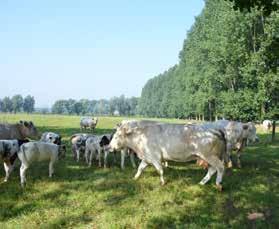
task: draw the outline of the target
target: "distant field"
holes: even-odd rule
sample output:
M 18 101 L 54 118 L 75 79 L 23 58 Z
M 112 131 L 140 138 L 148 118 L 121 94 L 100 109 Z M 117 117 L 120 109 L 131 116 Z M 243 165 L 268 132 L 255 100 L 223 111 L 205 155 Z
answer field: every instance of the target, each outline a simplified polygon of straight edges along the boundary
M 22 189 L 19 184 L 19 168 L 18 163 L 8 183 L 0 183 L 0 228 L 159 228 L 278 228 L 279 222 L 279 135 L 277 127 L 277 141 L 272 144 L 268 142 L 270 137 L 259 128 L 261 143 L 244 149 L 242 160 L 243 169 L 233 169 L 232 173 L 227 172 L 223 180 L 224 191 L 220 193 L 214 188 L 215 176 L 208 185 L 203 187 L 197 184 L 207 172 L 192 163 L 182 164 L 172 163 L 164 171 L 167 183 L 163 188 L 159 184 L 159 176 L 151 165 L 137 182 L 131 179 L 137 171 L 131 167 L 130 160 L 126 160 L 126 170 L 120 171 L 120 157 L 114 166 L 110 157 L 110 168 L 106 169 L 94 167 L 88 168 L 83 161 L 78 163 L 73 160 L 68 139 L 71 135 L 80 131 L 79 126 L 80 116 L 36 115 L 18 114 L 14 115 L 0 114 L 0 122 L 15 122 L 19 120 L 32 120 L 41 132 L 46 131 L 52 131 L 60 133 L 67 144 L 68 150 L 66 159 L 57 163 L 55 167 L 55 174 L 52 179 L 48 178 L 48 163 L 33 164 L 27 171 L 27 187 Z M 123 117 L 99 117 L 99 122 L 95 134 L 110 132 L 117 123 L 124 119 Z M 252 221 L 247 220 L 247 213 L 262 212 L 266 218 Z M 183 120 L 165 119 L 159 119 L 163 121 L 183 123 Z M 4 170 L 0 169 L 0 179 L 4 180 Z

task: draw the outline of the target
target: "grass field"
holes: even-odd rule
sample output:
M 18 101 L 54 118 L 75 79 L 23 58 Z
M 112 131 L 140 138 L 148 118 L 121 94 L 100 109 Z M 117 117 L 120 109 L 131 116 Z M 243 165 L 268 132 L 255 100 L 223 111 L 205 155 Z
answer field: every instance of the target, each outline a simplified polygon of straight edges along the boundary
M 261 143 L 245 149 L 242 155 L 242 169 L 234 169 L 231 173 L 227 172 L 223 180 L 224 191 L 220 194 L 214 186 L 215 176 L 208 185 L 202 186 L 197 184 L 207 172 L 192 163 L 183 164 L 170 163 L 169 168 L 164 169 L 165 177 L 167 184 L 161 188 L 159 184 L 159 177 L 152 166 L 148 167 L 138 181 L 131 180 L 136 171 L 131 166 L 130 161 L 126 160 L 126 168 L 123 172 L 120 168 L 120 156 L 116 165 L 112 165 L 112 160 L 110 156 L 110 168 L 105 169 L 94 166 L 89 169 L 82 160 L 79 164 L 73 160 L 69 143 L 69 137 L 74 133 L 79 132 L 79 116 L 29 115 L 10 115 L 0 114 L 0 122 L 15 122 L 21 119 L 26 120 L 32 120 L 38 127 L 40 131 L 52 131 L 60 133 L 67 144 L 68 150 L 66 159 L 55 164 L 55 174 L 52 179 L 48 178 L 48 163 L 35 163 L 27 171 L 27 186 L 22 190 L 19 181 L 19 166 L 14 170 L 8 183 L 0 183 L 0 228 L 158 228 L 279 228 L 279 134 L 277 133 L 277 142 L 268 144 L 268 136 L 260 132 Z M 95 133 L 108 133 L 122 118 L 100 117 Z M 254 212 L 264 213 L 264 219 L 249 221 L 247 215 Z M 0 178 L 4 180 L 4 170 L 0 169 Z M 174 122 L 183 122 L 180 120 L 163 120 Z

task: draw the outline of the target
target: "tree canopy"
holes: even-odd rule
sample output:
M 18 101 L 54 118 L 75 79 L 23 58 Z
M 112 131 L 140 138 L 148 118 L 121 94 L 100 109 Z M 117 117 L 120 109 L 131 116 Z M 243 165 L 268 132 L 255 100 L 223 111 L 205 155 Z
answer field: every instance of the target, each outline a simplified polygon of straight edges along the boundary
M 194 24 L 188 33 L 179 56 L 179 64 L 148 81 L 142 90 L 141 99 L 139 105 L 140 114 L 156 117 L 164 117 L 189 118 L 194 117 L 211 120 L 215 117 L 222 117 L 246 121 L 267 118 L 278 118 L 279 84 L 278 68 L 279 64 L 279 13 L 274 11 L 268 16 L 264 16 L 262 9 L 252 8 L 250 13 L 246 12 L 235 11 L 231 2 L 220 0 L 206 0 L 204 10 L 196 19 Z

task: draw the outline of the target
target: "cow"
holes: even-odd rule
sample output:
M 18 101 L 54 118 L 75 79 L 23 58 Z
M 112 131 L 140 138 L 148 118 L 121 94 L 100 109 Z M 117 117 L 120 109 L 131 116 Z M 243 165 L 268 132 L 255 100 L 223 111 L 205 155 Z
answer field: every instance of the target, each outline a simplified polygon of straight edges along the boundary
M 61 136 L 59 134 L 52 132 L 44 132 L 41 137 L 40 141 L 45 142 L 51 143 L 59 145 L 61 145 Z
M 256 134 L 256 128 L 254 124 L 255 123 L 250 122 L 246 123 L 243 123 L 235 121 L 224 120 L 220 120 L 218 121 L 212 122 L 208 122 L 201 124 L 200 125 L 205 128 L 210 129 L 219 129 L 225 132 L 225 133 L 227 144 L 226 148 L 227 150 L 226 156 L 224 157 L 225 161 L 226 162 L 228 167 L 232 167 L 231 155 L 233 150 L 236 150 L 237 158 L 237 165 L 240 169 L 241 167 L 241 163 L 240 159 L 241 153 L 244 147 L 249 144 L 252 143 L 260 141 Z
M 262 124 L 262 126 L 265 132 L 266 131 L 267 132 L 271 130 L 272 126 L 272 121 L 268 120 L 264 120 Z
M 4 140 L 12 139 L 16 139 L 23 140 L 27 138 L 33 138 L 38 139 L 39 135 L 37 129 L 33 123 L 33 122 L 24 121 L 20 121 L 16 124 L 0 123 L 0 139 L 6 139 Z
M 73 158 L 78 162 L 80 158 L 80 155 L 85 153 L 85 143 L 87 138 L 94 135 L 83 133 L 79 133 L 72 135 L 70 138 L 70 140 L 72 144 L 72 150 Z
M 40 161 L 49 161 L 49 177 L 51 178 L 54 172 L 53 164 L 59 159 L 64 158 L 66 154 L 66 149 L 65 145 L 58 145 L 51 143 L 47 143 L 39 141 L 35 142 L 31 142 L 22 144 L 18 153 L 18 157 L 21 162 L 20 172 L 21 186 L 23 187 L 26 182 L 26 171 L 33 162 Z
M 85 118 L 81 118 L 80 122 L 80 126 L 81 130 L 88 128 L 92 130 L 94 130 L 98 122 L 98 118 L 83 117 Z
M 165 185 L 165 179 L 164 181 L 162 162 L 167 161 L 185 162 L 198 159 L 200 164 L 208 167 L 208 171 L 205 177 L 201 180 L 200 184 L 203 185 L 207 183 L 213 174 L 217 171 L 216 185 L 219 190 L 223 190 L 221 184 L 224 171 L 224 166 L 221 160 L 226 151 L 226 140 L 224 134 L 221 130 L 207 129 L 200 126 L 192 125 L 161 123 L 140 121 L 130 120 L 121 123 L 113 137 L 108 147 L 110 151 L 126 148 L 132 149 L 142 161 L 141 161 L 134 179 L 137 180 L 145 168 L 151 163 L 159 173 L 161 185 Z
M 0 140 L 0 158 L 4 163 L 5 177 L 4 182 L 7 182 L 12 171 L 14 167 L 14 163 L 17 158 L 17 154 L 19 150 L 19 147 L 24 143 L 28 142 L 30 140 Z

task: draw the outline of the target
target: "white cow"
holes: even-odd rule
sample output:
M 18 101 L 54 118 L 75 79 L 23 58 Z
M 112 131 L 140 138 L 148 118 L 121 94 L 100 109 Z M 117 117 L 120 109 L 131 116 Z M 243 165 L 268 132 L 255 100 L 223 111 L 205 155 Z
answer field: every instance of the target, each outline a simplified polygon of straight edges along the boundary
M 94 130 L 98 122 L 98 118 L 82 117 L 84 118 L 81 118 L 80 122 L 80 126 L 81 130 L 84 129 L 88 128 L 92 130 Z
M 129 148 L 133 150 L 142 161 L 134 178 L 138 179 L 145 168 L 150 164 L 154 165 L 160 176 L 161 185 L 165 184 L 163 174 L 162 161 L 169 161 L 185 162 L 198 159 L 201 163 L 209 165 L 208 172 L 205 177 L 201 180 L 200 184 L 204 185 L 217 170 L 217 174 L 216 185 L 220 191 L 222 188 L 221 183 L 224 170 L 224 166 L 221 160 L 225 153 L 226 143 L 224 134 L 221 130 L 208 129 L 193 125 L 170 124 L 164 123 L 162 124 L 149 121 L 124 121 L 118 128 L 111 141 L 109 146 L 110 150 L 119 150 L 125 148 Z
M 48 143 L 37 141 L 39 142 L 31 142 L 23 144 L 20 148 L 20 150 L 18 153 L 18 157 L 21 162 L 20 173 L 21 184 L 23 187 L 26 182 L 26 176 L 25 178 L 26 171 L 33 162 L 40 161 L 49 161 L 49 177 L 53 177 L 52 176 L 54 172 L 53 166 L 56 161 L 61 158 L 65 157 L 66 152 L 66 148 L 65 145 L 57 145 L 52 143 Z
M 264 120 L 262 124 L 263 129 L 267 132 L 271 130 L 272 126 L 272 121 L 270 120 Z
M 259 141 L 259 140 L 256 134 L 256 130 L 255 126 L 252 122 L 244 123 L 234 121 L 222 120 L 218 120 L 220 121 L 213 122 L 209 122 L 201 124 L 201 126 L 206 128 L 209 129 L 219 129 L 223 131 L 224 131 L 226 138 L 227 143 L 226 147 L 226 151 L 227 153 L 225 158 L 225 162 L 228 163 L 228 167 L 232 167 L 231 156 L 232 150 L 236 150 L 237 152 L 237 166 L 241 168 L 241 163 L 240 159 L 241 153 L 243 149 L 246 145 L 247 144 L 253 143 Z

